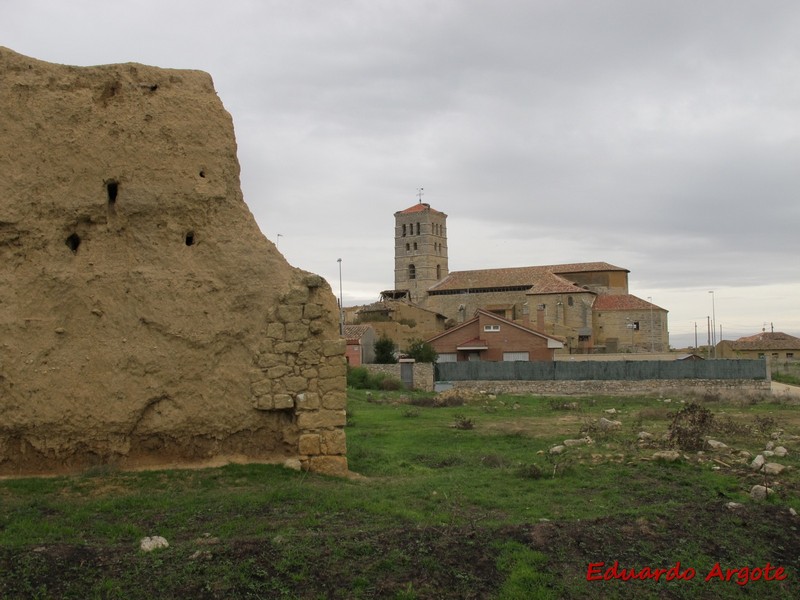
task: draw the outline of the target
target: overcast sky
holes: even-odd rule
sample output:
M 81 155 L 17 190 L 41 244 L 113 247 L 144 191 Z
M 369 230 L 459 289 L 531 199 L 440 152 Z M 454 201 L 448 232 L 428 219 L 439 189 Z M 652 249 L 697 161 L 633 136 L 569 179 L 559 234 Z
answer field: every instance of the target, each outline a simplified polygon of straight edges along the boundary
M 599 261 L 630 269 L 630 291 L 668 310 L 672 346 L 692 344 L 696 322 L 700 344 L 707 338 L 706 320 L 713 310 L 727 340 L 771 327 L 800 337 L 800 1 L 501 0 L 420 1 L 196 0 L 0 0 L 0 44 L 43 61 L 79 65 L 131 62 L 208 71 L 235 125 L 244 196 L 261 228 L 293 265 L 325 276 L 338 295 L 340 257 L 345 305 L 375 301 L 380 291 L 393 287 L 393 213 L 417 202 L 417 188 L 424 188 L 423 201 L 447 214 L 450 270 Z

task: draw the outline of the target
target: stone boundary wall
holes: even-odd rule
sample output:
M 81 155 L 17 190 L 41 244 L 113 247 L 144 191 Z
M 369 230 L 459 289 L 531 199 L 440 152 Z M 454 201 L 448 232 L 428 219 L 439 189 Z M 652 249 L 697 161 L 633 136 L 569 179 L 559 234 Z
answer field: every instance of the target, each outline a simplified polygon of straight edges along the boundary
M 685 380 L 652 380 L 630 381 L 621 380 L 545 381 L 451 381 L 454 388 L 484 391 L 490 393 L 548 395 L 563 396 L 602 395 L 628 396 L 637 395 L 651 395 L 664 396 L 687 392 L 702 393 L 718 393 L 724 395 L 743 393 L 770 393 L 770 381 L 760 380 L 717 380 L 687 379 Z
M 420 391 L 427 391 L 429 392 L 434 390 L 434 371 L 433 364 L 429 363 L 414 363 L 413 368 L 413 389 Z M 398 362 L 397 364 L 366 364 L 361 366 L 367 369 L 371 374 L 384 373 L 397 379 L 401 379 L 401 366 Z

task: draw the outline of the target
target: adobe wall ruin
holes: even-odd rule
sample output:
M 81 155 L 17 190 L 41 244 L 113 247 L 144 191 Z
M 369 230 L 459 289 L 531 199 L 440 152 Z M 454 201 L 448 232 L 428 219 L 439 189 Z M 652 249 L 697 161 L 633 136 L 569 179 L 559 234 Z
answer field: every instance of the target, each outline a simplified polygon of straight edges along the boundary
M 210 75 L 197 71 L 161 69 L 137 64 L 75 67 L 45 63 L 0 47 L 0 412 L 0 475 L 71 472 L 106 463 L 122 468 L 216 463 L 222 461 L 298 461 L 313 471 L 345 475 L 345 346 L 338 334 L 338 307 L 329 286 L 321 277 L 293 268 L 261 233 L 242 197 L 232 120 L 216 94 Z

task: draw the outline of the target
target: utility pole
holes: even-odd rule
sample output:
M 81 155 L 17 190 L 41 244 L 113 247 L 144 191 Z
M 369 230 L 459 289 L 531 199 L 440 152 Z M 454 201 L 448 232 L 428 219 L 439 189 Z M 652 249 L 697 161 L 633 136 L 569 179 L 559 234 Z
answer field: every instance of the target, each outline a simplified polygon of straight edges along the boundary
M 339 266 L 339 288 L 340 286 L 339 295 L 340 329 L 340 335 L 344 335 L 344 312 L 342 292 L 342 259 L 338 257 L 337 261 Z
M 711 358 L 711 320 L 710 316 L 707 316 L 708 339 L 707 352 L 708 359 L 709 358 Z

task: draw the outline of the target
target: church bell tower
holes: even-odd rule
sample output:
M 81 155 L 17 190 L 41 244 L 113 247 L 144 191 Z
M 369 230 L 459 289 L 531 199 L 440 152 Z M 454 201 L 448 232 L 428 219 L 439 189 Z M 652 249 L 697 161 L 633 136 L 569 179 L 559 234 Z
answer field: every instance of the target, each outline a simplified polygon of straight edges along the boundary
M 410 301 L 425 306 L 428 288 L 448 275 L 447 233 L 446 224 L 447 215 L 430 207 L 429 203 L 420 202 L 406 209 L 395 213 L 395 270 L 394 285 L 397 292 L 407 290 Z

